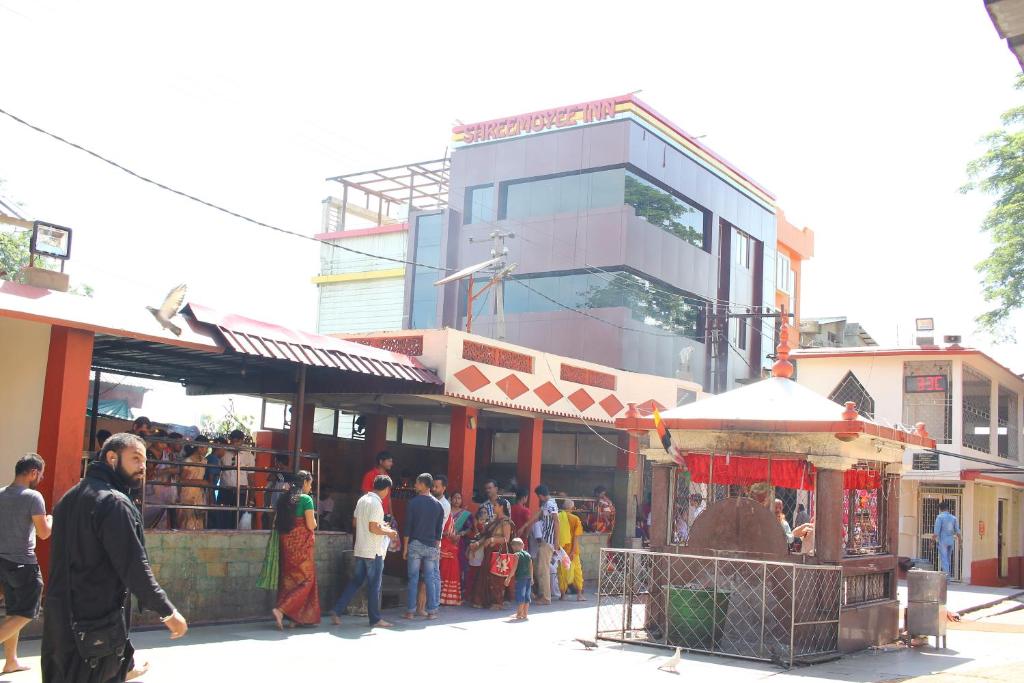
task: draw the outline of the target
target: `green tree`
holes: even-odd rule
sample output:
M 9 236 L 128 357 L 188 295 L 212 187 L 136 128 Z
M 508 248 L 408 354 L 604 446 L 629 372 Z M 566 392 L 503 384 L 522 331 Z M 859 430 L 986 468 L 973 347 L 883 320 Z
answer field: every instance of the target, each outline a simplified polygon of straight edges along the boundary
M 251 442 L 253 430 L 255 426 L 255 417 L 238 413 L 232 399 L 228 399 L 224 406 L 224 413 L 221 417 L 217 418 L 210 414 L 203 414 L 200 418 L 199 431 L 210 438 L 225 437 L 236 429 L 240 430 L 245 433 L 246 440 Z
M 1024 106 L 1017 106 L 1002 114 L 1002 127 L 981 139 L 988 149 L 982 156 L 969 164 L 967 170 L 970 181 L 962 187 L 963 192 L 977 190 L 995 196 L 995 202 L 981 225 L 982 231 L 990 234 L 993 244 L 992 253 L 975 267 L 982 277 L 982 290 L 986 301 L 993 307 L 976 318 L 981 328 L 1002 338 L 1010 338 L 1014 335 L 1006 327 L 1010 314 L 1024 307 L 1024 128 Z M 1016 84 L 1018 90 L 1024 89 L 1024 75 L 1020 75 Z
M 27 231 L 19 230 L 8 231 L 0 228 L 0 279 L 22 282 L 21 269 L 29 263 L 29 251 L 30 235 Z

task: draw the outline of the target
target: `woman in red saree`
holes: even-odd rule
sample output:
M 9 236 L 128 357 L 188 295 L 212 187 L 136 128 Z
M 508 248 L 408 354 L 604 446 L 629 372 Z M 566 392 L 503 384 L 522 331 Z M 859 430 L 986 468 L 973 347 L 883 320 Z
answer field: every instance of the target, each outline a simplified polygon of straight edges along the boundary
M 475 579 L 472 600 L 472 607 L 489 607 L 494 610 L 504 609 L 505 587 L 505 578 L 491 573 L 492 556 L 496 553 L 510 553 L 508 546 L 512 533 L 512 523 L 505 513 L 504 505 L 494 505 L 495 517 L 487 526 L 474 545 L 483 549 L 482 564 Z
M 450 496 L 451 512 L 442 534 L 440 550 L 440 566 L 441 584 L 440 605 L 459 606 L 462 602 L 461 559 L 460 555 L 461 541 L 464 536 L 469 533 L 471 514 L 462 507 L 463 500 L 461 493 L 455 492 Z
M 276 506 L 275 526 L 280 537 L 280 573 L 276 605 L 272 612 L 278 628 L 283 630 L 283 619 L 287 618 L 296 625 L 318 625 L 321 619 L 314 553 L 314 532 L 317 526 L 313 501 L 309 494 L 312 488 L 312 475 L 306 471 L 299 471 L 294 476 L 289 492 L 281 495 Z

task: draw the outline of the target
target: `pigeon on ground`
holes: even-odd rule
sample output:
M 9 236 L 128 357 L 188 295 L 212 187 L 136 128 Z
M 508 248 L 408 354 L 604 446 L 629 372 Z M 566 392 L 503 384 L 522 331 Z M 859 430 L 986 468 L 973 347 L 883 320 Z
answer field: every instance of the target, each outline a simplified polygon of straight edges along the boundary
M 181 336 L 181 328 L 176 325 L 171 321 L 178 313 L 183 303 L 187 289 L 186 284 L 181 284 L 173 289 L 166 297 L 159 309 L 147 306 L 147 310 L 151 313 L 161 326 L 171 331 L 177 336 Z
M 585 649 L 589 651 L 598 647 L 597 643 L 593 641 L 581 638 L 575 638 L 574 640 L 584 646 Z
M 659 666 L 658 669 L 660 670 L 678 674 L 678 665 L 681 660 L 681 648 L 676 647 L 675 654 Z

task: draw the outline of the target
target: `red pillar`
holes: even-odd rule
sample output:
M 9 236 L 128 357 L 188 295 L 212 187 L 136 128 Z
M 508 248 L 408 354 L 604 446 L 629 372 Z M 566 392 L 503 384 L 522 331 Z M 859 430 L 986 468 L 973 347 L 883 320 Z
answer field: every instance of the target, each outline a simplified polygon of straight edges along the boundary
M 49 512 L 64 493 L 80 480 L 90 376 L 94 339 L 93 333 L 54 325 L 51 332 L 39 428 L 38 451 L 46 463 L 45 477 L 40 487 Z M 45 574 L 48 570 L 49 545 L 45 542 L 36 547 L 40 565 Z
M 542 439 L 543 441 L 543 420 L 538 418 L 521 418 L 520 422 L 516 477 L 520 486 L 525 488 L 532 494 L 536 486 L 541 483 Z M 539 506 L 536 497 L 531 495 L 529 499 L 529 508 L 534 512 Z
M 636 470 L 638 462 L 637 455 L 639 451 L 639 444 L 638 433 L 634 432 L 624 432 L 619 435 L 618 440 L 617 469 L 625 471 L 632 471 Z
M 461 493 L 465 506 L 471 503 L 474 484 L 475 460 L 477 439 L 478 409 L 464 406 L 452 406 L 451 411 L 451 431 L 448 461 L 448 488 L 449 496 L 455 492 Z
M 358 474 L 357 483 L 361 480 L 362 475 L 376 465 L 376 455 L 386 449 L 387 415 L 365 415 L 366 432 L 362 450 L 363 460 L 363 466 Z

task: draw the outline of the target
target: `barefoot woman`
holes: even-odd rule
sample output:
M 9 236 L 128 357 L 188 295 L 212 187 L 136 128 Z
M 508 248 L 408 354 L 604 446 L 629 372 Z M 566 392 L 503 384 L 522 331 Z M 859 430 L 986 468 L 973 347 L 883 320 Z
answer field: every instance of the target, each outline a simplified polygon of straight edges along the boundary
M 314 532 L 317 527 L 313 502 L 310 492 L 312 488 L 312 475 L 306 471 L 299 471 L 293 477 L 290 490 L 279 498 L 276 510 L 275 526 L 280 537 L 280 575 L 276 606 L 272 612 L 279 629 L 283 629 L 283 619 L 286 617 L 297 625 L 318 625 L 321 619 L 314 555 Z

